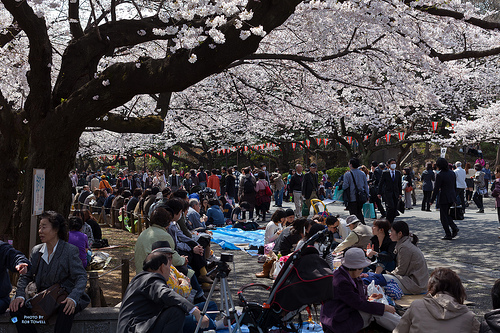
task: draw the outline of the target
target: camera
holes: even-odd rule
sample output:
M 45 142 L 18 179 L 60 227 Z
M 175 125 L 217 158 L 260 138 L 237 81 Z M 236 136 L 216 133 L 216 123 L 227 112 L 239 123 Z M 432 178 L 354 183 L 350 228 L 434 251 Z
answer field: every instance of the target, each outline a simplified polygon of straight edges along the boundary
M 229 253 L 221 253 L 220 261 L 223 262 L 227 263 L 232 262 L 233 262 L 234 256 L 233 254 Z

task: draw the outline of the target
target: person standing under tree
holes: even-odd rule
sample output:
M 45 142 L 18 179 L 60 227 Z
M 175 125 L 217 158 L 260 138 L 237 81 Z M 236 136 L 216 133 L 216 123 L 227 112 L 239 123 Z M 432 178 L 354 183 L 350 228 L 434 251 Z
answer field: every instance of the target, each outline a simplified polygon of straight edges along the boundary
M 305 174 L 303 179 L 302 188 L 302 195 L 306 201 L 305 203 L 309 211 L 311 207 L 311 199 L 318 199 L 318 181 L 317 166 L 315 162 L 310 165 L 310 171 Z
M 449 209 L 456 200 L 456 194 L 455 190 L 456 184 L 456 176 L 454 172 L 449 169 L 448 163 L 445 158 L 440 158 L 435 162 L 440 172 L 437 174 L 431 204 L 435 201 L 436 198 L 439 194 L 440 217 L 441 223 L 445 232 L 445 237 L 441 238 L 444 240 L 450 240 L 458 234 L 460 228 L 458 228 L 449 214 Z M 449 231 L 451 226 L 451 232 Z
M 344 191 L 349 190 L 349 201 L 347 206 L 350 215 L 355 215 L 359 220 L 363 224 L 365 224 L 362 210 L 363 204 L 367 201 L 359 197 L 360 192 L 365 194 L 365 198 L 369 198 L 369 192 L 366 173 L 358 169 L 360 165 L 360 161 L 356 158 L 352 158 L 349 162 L 350 171 L 346 172 L 344 175 L 344 180 L 342 188 Z
M 302 185 L 304 176 L 302 172 L 303 168 L 301 164 L 297 164 L 295 170 L 295 174 L 291 177 L 290 182 L 290 190 L 292 193 L 295 206 L 295 215 L 297 219 L 302 216 L 301 210 L 302 202 Z
M 390 169 L 383 171 L 380 181 L 378 191 L 378 197 L 383 199 L 385 203 L 386 207 L 387 214 L 387 218 L 392 224 L 397 214 L 397 205 L 402 196 L 402 179 L 400 171 L 396 170 L 396 159 L 390 158 L 387 163 Z

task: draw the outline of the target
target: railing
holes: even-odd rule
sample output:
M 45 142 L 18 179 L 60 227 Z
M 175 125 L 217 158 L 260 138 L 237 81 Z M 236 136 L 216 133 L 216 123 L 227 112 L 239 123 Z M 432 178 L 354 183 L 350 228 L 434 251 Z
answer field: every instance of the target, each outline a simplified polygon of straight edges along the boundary
M 91 301 L 92 307 L 100 307 L 107 306 L 104 297 L 102 290 L 99 284 L 99 278 L 100 278 L 116 270 L 121 268 L 121 293 L 123 298 L 130 281 L 130 261 L 134 258 L 127 259 L 122 257 L 121 264 L 114 267 L 106 271 L 99 275 L 97 271 L 89 271 L 89 294 Z

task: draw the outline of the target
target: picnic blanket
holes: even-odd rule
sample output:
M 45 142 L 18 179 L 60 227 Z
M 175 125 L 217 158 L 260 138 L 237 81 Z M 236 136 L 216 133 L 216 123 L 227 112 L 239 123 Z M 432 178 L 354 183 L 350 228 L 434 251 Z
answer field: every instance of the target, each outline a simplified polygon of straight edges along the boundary
M 230 226 L 222 227 L 212 231 L 213 233 L 211 241 L 218 244 L 225 250 L 239 250 L 241 249 L 234 244 L 247 244 L 257 246 L 264 246 L 264 236 L 265 230 L 244 231 L 244 230 Z

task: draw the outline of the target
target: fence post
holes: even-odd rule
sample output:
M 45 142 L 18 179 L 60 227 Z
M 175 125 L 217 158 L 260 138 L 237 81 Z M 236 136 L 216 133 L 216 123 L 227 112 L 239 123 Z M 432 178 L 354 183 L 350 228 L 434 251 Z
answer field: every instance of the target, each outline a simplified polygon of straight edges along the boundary
M 127 259 L 123 259 L 121 260 L 122 264 L 121 268 L 122 292 L 122 299 L 124 298 L 126 290 L 128 286 L 129 282 L 129 260 Z
M 101 302 L 99 286 L 98 279 L 99 277 L 97 272 L 90 272 L 89 276 L 90 292 L 91 303 L 92 307 L 101 307 Z

